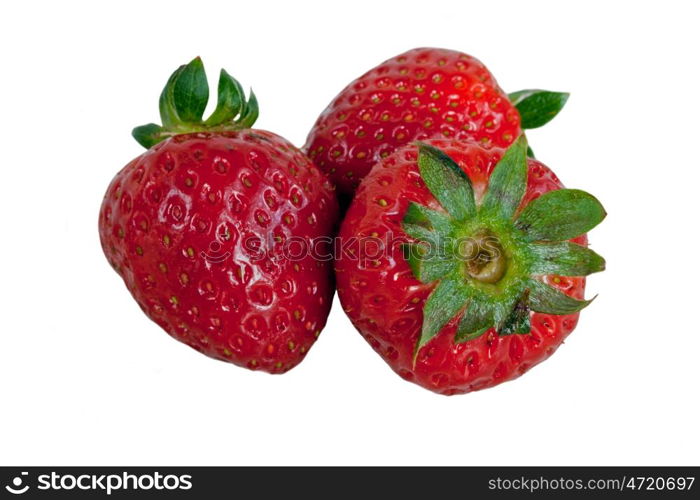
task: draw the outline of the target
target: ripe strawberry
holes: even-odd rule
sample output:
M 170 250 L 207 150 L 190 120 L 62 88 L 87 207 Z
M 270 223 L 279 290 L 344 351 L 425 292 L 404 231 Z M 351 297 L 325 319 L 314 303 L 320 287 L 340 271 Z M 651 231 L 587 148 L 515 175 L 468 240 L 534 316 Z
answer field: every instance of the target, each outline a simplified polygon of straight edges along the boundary
M 149 150 L 134 160 L 118 173 L 107 190 L 100 212 L 99 229 L 103 251 L 145 313 L 172 336 L 206 355 L 242 366 L 280 374 L 299 364 L 325 324 L 334 291 L 330 262 L 315 259 L 309 251 L 300 257 L 300 247 L 332 234 L 338 211 L 333 189 L 322 173 L 298 150 L 286 140 L 270 132 L 250 129 L 259 111 L 253 92 L 246 103 L 240 84 L 222 70 L 218 87 L 218 106 L 209 119 L 201 121 L 208 98 L 208 83 L 199 57 L 173 74 L 161 96 L 160 108 L 163 126 L 151 124 L 134 129 L 134 137 Z M 289 241 L 296 242 L 295 258 L 290 257 Z
M 526 157 L 526 144 L 523 137 L 506 150 L 497 147 L 483 148 L 477 142 L 434 139 L 418 146 L 406 146 L 378 164 L 363 181 L 345 217 L 340 234 L 346 245 L 335 267 L 340 302 L 357 329 L 388 364 L 405 379 L 442 394 L 458 394 L 489 387 L 517 377 L 552 354 L 577 324 L 578 311 L 590 302 L 583 299 L 585 275 L 605 269 L 603 258 L 586 248 L 586 232 L 599 223 L 606 214 L 597 199 L 582 191 L 564 189 L 555 175 L 542 164 Z
M 521 127 L 525 129 L 542 126 L 555 116 L 567 100 L 569 94 L 536 90 L 519 91 L 509 96 L 500 89 L 493 76 L 480 61 L 464 53 L 438 48 L 421 48 L 408 51 L 384 62 L 348 85 L 321 114 L 309 134 L 304 149 L 321 169 L 329 175 L 341 194 L 350 196 L 373 165 L 390 154 L 398 147 L 413 141 L 433 137 L 461 139 L 472 138 L 487 146 L 508 147 L 521 133 Z

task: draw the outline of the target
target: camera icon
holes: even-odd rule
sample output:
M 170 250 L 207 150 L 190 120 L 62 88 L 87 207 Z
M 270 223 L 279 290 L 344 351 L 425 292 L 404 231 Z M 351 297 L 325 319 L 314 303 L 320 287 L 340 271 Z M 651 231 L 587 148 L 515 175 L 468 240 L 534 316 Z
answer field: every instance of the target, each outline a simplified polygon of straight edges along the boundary
M 7 491 L 13 494 L 18 495 L 22 494 L 28 491 L 29 485 L 22 486 L 23 482 L 24 476 L 28 476 L 28 472 L 21 472 L 20 476 L 17 476 L 13 478 L 10 485 L 6 485 L 5 488 Z

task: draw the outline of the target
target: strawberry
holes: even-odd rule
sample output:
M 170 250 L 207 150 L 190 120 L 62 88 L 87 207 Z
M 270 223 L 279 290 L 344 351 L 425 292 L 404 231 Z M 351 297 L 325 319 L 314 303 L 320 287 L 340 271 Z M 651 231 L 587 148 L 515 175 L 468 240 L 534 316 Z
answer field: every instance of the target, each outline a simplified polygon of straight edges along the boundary
M 484 148 L 478 142 L 437 139 L 403 147 L 377 165 L 361 184 L 343 222 L 339 237 L 346 243 L 335 266 L 340 303 L 357 329 L 393 370 L 406 379 L 436 392 L 449 395 L 483 389 L 517 377 L 552 354 L 576 325 L 579 311 L 591 301 L 583 300 L 585 276 L 604 269 L 604 259 L 586 247 L 586 233 L 603 219 L 605 212 L 596 198 L 580 190 L 564 189 L 555 174 L 537 160 L 527 159 L 525 138 L 520 138 L 506 150 L 498 147 Z
M 259 111 L 253 92 L 247 101 L 238 82 L 222 70 L 218 86 L 218 106 L 206 121 L 201 120 L 208 98 L 208 83 L 199 57 L 173 73 L 160 98 L 162 126 L 151 124 L 134 129 L 133 136 L 149 150 L 125 166 L 110 183 L 100 210 L 99 231 L 104 253 L 146 315 L 178 340 L 211 357 L 251 368 L 282 374 L 301 361 L 326 323 L 334 290 L 330 262 L 316 259 L 309 252 L 291 251 L 288 242 L 309 246 L 333 233 L 338 210 L 332 186 L 308 158 L 286 140 L 270 132 L 250 129 Z
M 569 94 L 536 90 L 526 90 L 507 95 L 501 90 L 493 76 L 480 61 L 464 53 L 438 48 L 422 48 L 411 50 L 388 60 L 359 77 L 338 94 L 319 117 L 309 134 L 304 149 L 321 169 L 329 175 L 342 195 L 350 196 L 373 165 L 390 154 L 398 147 L 413 141 L 433 137 L 460 139 L 472 138 L 487 146 L 508 147 L 520 134 L 522 129 L 541 127 L 555 116 L 567 100 Z

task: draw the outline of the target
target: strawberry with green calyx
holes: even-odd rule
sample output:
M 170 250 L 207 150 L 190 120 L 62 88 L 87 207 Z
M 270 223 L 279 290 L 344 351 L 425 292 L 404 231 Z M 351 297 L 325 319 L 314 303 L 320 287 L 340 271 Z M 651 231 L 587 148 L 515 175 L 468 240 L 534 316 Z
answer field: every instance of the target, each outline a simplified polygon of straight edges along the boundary
M 317 166 L 330 176 L 341 195 L 349 197 L 375 164 L 403 145 L 429 138 L 474 139 L 486 147 L 507 147 L 526 129 L 542 126 L 557 114 L 565 103 L 569 94 L 536 90 L 528 90 L 506 95 L 487 68 L 475 58 L 457 51 L 435 48 L 418 48 L 395 56 L 359 77 L 340 92 L 320 115 L 309 134 L 304 148 Z
M 530 311 L 559 315 L 576 313 L 591 302 L 569 297 L 537 279 L 541 275 L 584 276 L 604 270 L 604 259 L 591 250 L 567 241 L 583 234 L 601 222 L 605 215 L 602 205 L 591 195 L 580 190 L 564 189 L 549 192 L 530 202 L 515 216 L 525 192 L 527 179 L 526 141 L 521 137 L 505 154 L 490 176 L 487 190 L 477 207 L 469 177 L 446 155 L 430 145 L 420 145 L 418 163 L 422 179 L 446 212 L 438 211 L 412 203 L 403 219 L 404 232 L 421 243 L 406 246 L 408 261 L 415 277 L 425 283 L 437 283 L 424 306 L 424 322 L 416 350 L 422 348 L 454 317 L 464 310 L 454 341 L 460 343 L 477 338 L 493 327 L 499 335 L 530 333 Z
M 604 270 L 604 259 L 586 247 L 586 233 L 606 216 L 598 200 L 583 191 L 565 189 L 549 168 L 526 156 L 527 144 L 522 137 L 509 148 L 484 148 L 473 141 L 430 140 L 402 148 L 377 165 L 363 181 L 346 215 L 340 233 L 342 240 L 374 238 L 386 244 L 386 253 L 370 252 L 365 244 L 352 245 L 336 262 L 336 277 L 340 301 L 354 325 L 378 353 L 402 377 L 440 394 L 454 394 L 483 389 L 517 377 L 552 354 L 576 325 L 579 311 L 591 302 L 583 299 L 585 275 Z
M 146 315 L 179 341 L 211 357 L 256 370 L 282 374 L 302 361 L 325 325 L 334 292 L 331 261 L 315 258 L 312 251 L 298 252 L 298 248 L 314 249 L 317 242 L 332 237 L 338 213 L 337 201 L 331 184 L 306 156 L 285 139 L 268 131 L 250 129 L 259 111 L 253 92 L 247 101 L 239 84 L 222 69 L 218 87 L 218 105 L 209 119 L 201 119 L 208 100 L 208 87 L 202 61 L 198 58 L 177 70 L 170 78 L 160 98 L 161 125 L 151 124 L 135 128 L 132 135 L 148 150 L 125 166 L 113 179 L 105 195 L 99 216 L 99 233 L 104 253 Z

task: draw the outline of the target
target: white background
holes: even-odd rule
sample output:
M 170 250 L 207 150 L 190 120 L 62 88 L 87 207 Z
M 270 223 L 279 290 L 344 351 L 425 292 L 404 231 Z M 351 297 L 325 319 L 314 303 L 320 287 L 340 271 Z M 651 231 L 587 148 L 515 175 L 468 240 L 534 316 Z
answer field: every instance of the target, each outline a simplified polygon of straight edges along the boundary
M 13 2 L 4 6 L 0 26 L 1 75 L 0 80 L 0 241 L 0 464 L 16 464 L 456 464 L 505 465 L 584 464 L 700 464 L 698 370 L 700 347 L 698 272 L 699 100 L 697 12 L 691 2 L 579 2 L 388 2 L 168 2 Z M 589 279 L 588 295 L 601 294 L 583 315 L 577 329 L 554 357 L 518 380 L 483 392 L 449 398 L 432 394 L 396 377 L 353 329 L 337 304 L 319 341 L 301 365 L 283 377 L 256 373 L 206 358 L 171 339 L 143 315 L 101 253 L 96 218 L 103 193 L 112 176 L 143 149 L 129 136 L 132 126 L 157 120 L 157 97 L 171 70 L 201 54 L 212 81 L 223 65 L 247 87 L 253 85 L 262 105 L 258 127 L 275 131 L 300 146 L 317 115 L 346 83 L 386 58 L 416 46 L 440 46 L 466 51 L 484 61 L 506 91 L 538 87 L 573 93 L 561 117 L 529 136 L 536 152 L 569 186 L 589 190 L 602 200 L 610 216 L 589 235 L 594 248 L 607 258 L 609 271 Z

